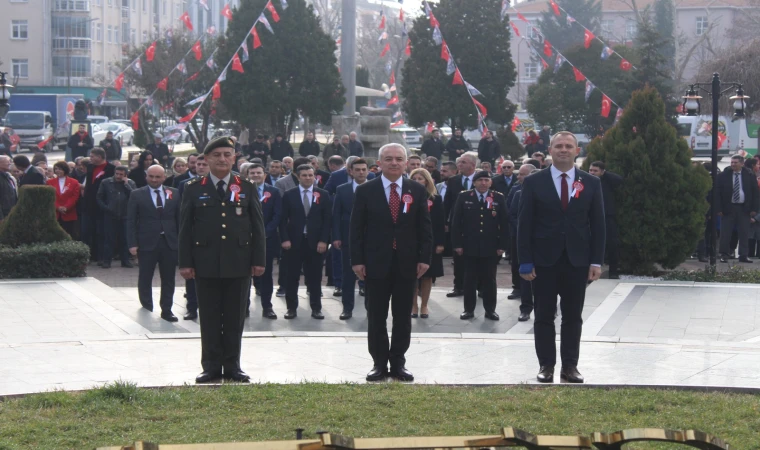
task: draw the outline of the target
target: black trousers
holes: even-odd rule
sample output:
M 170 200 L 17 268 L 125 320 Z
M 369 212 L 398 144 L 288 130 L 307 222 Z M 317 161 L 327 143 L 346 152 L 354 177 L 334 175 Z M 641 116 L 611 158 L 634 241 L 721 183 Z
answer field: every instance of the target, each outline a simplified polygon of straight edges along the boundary
M 286 300 L 287 310 L 297 310 L 299 301 L 298 296 L 298 292 L 301 270 L 303 269 L 304 277 L 304 281 L 309 293 L 310 306 L 313 311 L 321 311 L 322 307 L 321 300 L 321 287 L 322 271 L 324 260 L 324 254 L 320 254 L 306 245 L 306 237 L 298 248 L 294 247 L 285 252 L 287 255 L 287 266 Z
M 79 220 L 67 221 L 63 221 L 58 218 L 58 222 L 61 226 L 73 240 L 78 240 L 80 235 L 79 230 L 80 232 L 80 227 Z
M 453 256 L 454 268 L 454 279 L 453 283 L 454 285 L 454 289 L 460 291 L 464 290 L 464 274 L 465 270 L 464 263 L 464 257 L 457 255 L 455 252 Z
M 266 259 L 265 271 L 263 275 L 258 277 L 253 277 L 253 283 L 258 292 L 261 297 L 261 305 L 264 310 L 271 310 L 273 307 L 271 301 L 274 289 L 273 274 L 273 265 L 275 253 L 274 249 L 276 244 L 277 239 L 275 237 L 270 244 L 270 239 L 267 240 Z M 249 298 L 248 305 L 250 305 L 250 296 Z
M 412 326 L 411 313 L 414 294 L 414 286 L 417 281 L 416 274 L 402 274 L 399 267 L 397 254 L 394 250 L 389 276 L 379 279 L 366 278 L 366 289 L 368 324 L 368 349 L 376 366 L 387 366 L 389 361 L 392 368 L 404 366 L 406 361 L 404 356 L 410 345 L 410 339 Z M 387 332 L 387 320 L 389 305 L 393 316 L 392 335 L 389 348 L 389 340 Z
M 495 256 L 483 257 L 464 256 L 464 310 L 468 312 L 474 312 L 477 301 L 477 290 L 479 289 L 483 297 L 483 306 L 486 312 L 495 312 L 496 304 L 496 269 L 497 263 L 500 257 Z
M 589 267 L 574 267 L 570 262 L 567 255 L 565 251 L 555 265 L 548 267 L 535 266 L 536 278 L 533 282 L 535 317 L 534 326 L 535 346 L 540 366 L 554 366 L 556 362 L 556 347 L 555 316 L 557 300 L 560 296 L 560 307 L 562 315 L 560 352 L 563 366 L 576 366 L 579 358 L 579 349 L 582 330 L 582 314 L 585 298 Z
M 533 293 L 532 282 L 520 278 L 520 293 L 521 297 L 520 312 L 524 314 L 529 314 L 533 311 L 534 307 L 534 300 Z
M 228 373 L 240 369 L 240 363 L 241 343 L 244 326 L 246 302 L 250 286 L 250 276 L 237 278 L 196 278 L 196 284 L 198 297 L 202 351 L 201 363 L 204 371 L 219 372 L 223 371 Z
M 139 263 L 138 282 L 138 293 L 141 304 L 152 309 L 153 305 L 152 292 L 152 282 L 156 266 L 158 264 L 161 281 L 161 291 L 160 304 L 162 312 L 171 312 L 175 287 L 175 274 L 178 261 L 178 255 L 177 250 L 173 250 L 169 247 L 165 237 L 162 235 L 159 240 L 159 243 L 155 250 L 145 251 L 138 248 L 138 259 Z
M 347 241 L 343 241 L 343 245 L 341 246 L 342 268 L 342 278 L 341 283 L 342 295 L 341 299 L 343 306 L 343 310 L 349 312 L 353 311 L 355 304 L 355 294 L 356 276 L 352 268 L 350 258 L 350 248 Z
M 186 308 L 188 312 L 197 312 L 198 308 L 198 300 L 195 279 L 190 279 L 185 281 L 186 293 L 186 300 L 187 298 Z
M 287 262 L 286 257 L 288 252 L 284 251 L 285 250 L 280 249 L 278 253 L 279 257 L 278 270 L 278 287 L 284 290 L 287 283 Z
M 513 290 L 520 291 L 522 285 L 521 281 L 522 279 L 519 274 L 519 265 L 517 248 L 516 231 L 511 234 L 511 249 L 510 251 L 511 257 L 510 261 L 512 278 L 512 286 Z
M 619 272 L 619 238 L 617 222 L 615 216 L 605 216 L 606 228 L 606 245 L 605 245 L 607 256 L 607 260 L 609 267 L 609 275 L 617 275 Z
M 127 241 L 127 222 L 126 217 L 122 219 L 107 215 L 104 218 L 105 225 L 104 230 L 103 250 L 101 258 L 102 262 L 110 264 L 113 258 L 114 253 L 118 249 L 121 262 L 123 265 L 129 263 L 129 253 Z

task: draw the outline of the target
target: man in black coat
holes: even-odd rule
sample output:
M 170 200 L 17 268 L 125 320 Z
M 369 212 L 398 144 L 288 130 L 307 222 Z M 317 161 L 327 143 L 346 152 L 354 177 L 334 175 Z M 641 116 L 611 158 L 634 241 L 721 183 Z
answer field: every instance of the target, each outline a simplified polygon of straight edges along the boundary
M 294 151 L 292 146 L 289 142 L 285 141 L 282 133 L 278 133 L 275 138 L 271 145 L 271 149 L 270 154 L 272 160 L 281 161 L 286 157 L 294 157 Z
M 282 215 L 280 223 L 280 236 L 282 249 L 287 253 L 284 261 L 288 264 L 286 286 L 286 301 L 288 310 L 284 317 L 289 320 L 297 317 L 299 280 L 302 268 L 309 295 L 312 318 L 323 320 L 321 297 L 322 293 L 321 285 L 322 271 L 331 233 L 332 203 L 328 192 L 316 187 L 314 168 L 310 165 L 305 164 L 296 168 L 299 185 L 283 194 Z
M 500 157 L 501 153 L 499 142 L 494 138 L 493 131 L 486 131 L 485 135 L 479 142 L 477 153 L 481 162 L 489 162 L 493 168 L 496 160 Z
M 282 196 L 277 188 L 265 183 L 266 176 L 263 166 L 254 162 L 248 169 L 252 177 L 251 181 L 255 184 L 261 205 L 266 234 L 266 268 L 264 274 L 259 277 L 254 277 L 253 283 L 261 298 L 262 312 L 262 317 L 274 320 L 277 316 L 273 309 L 271 301 L 273 293 L 273 259 L 280 254 L 279 228 L 282 212 Z M 246 316 L 250 315 L 248 310 Z
M 74 159 L 78 157 L 85 157 L 89 156 L 89 153 L 94 146 L 93 138 L 88 134 L 86 124 L 79 124 L 78 128 L 78 132 L 70 136 L 67 144 L 71 151 L 71 158 Z
M 445 148 L 448 153 L 450 161 L 455 162 L 458 157 L 471 150 L 471 147 L 468 141 L 462 137 L 462 129 L 455 129 L 453 135 L 446 144 Z
M 421 148 L 421 152 L 427 156 L 435 157 L 439 161 L 440 161 L 444 152 L 445 148 L 443 143 L 440 138 L 440 129 L 432 129 L 431 137 L 424 142 Z
M 368 347 L 375 364 L 367 376 L 367 381 L 381 381 L 388 375 L 388 365 L 390 361 L 390 376 L 400 381 L 413 381 L 414 377 L 405 367 L 406 360 L 404 356 L 410 345 L 411 315 L 415 283 L 428 269 L 431 262 L 433 243 L 432 224 L 427 204 L 428 193 L 422 185 L 402 177 L 407 165 L 407 153 L 405 148 L 398 144 L 387 144 L 379 150 L 379 162 L 383 175 L 356 188 L 350 223 L 350 245 L 352 269 L 360 280 L 365 280 L 368 311 Z M 393 314 L 392 340 L 389 345 L 386 325 L 389 303 Z
M 90 154 L 90 163 L 87 167 L 87 173 L 84 185 L 83 205 L 82 240 L 90 246 L 92 260 L 100 261 L 100 266 L 107 256 L 103 254 L 104 249 L 105 229 L 104 213 L 97 204 L 97 193 L 103 180 L 114 176 L 115 166 L 107 161 L 105 151 L 100 148 L 93 148 Z
M 540 366 L 537 381 L 544 383 L 553 382 L 556 359 L 555 332 L 555 314 L 558 295 L 562 314 L 561 339 L 562 381 L 581 384 L 584 380 L 577 368 L 582 327 L 582 314 L 587 283 L 599 279 L 604 256 L 605 222 L 601 183 L 597 178 L 574 167 L 574 160 L 580 150 L 575 136 L 569 132 L 558 132 L 549 145 L 553 166 L 525 178 L 522 184 L 518 223 L 518 248 L 521 277 L 528 281 L 538 280 L 533 284 L 535 319 L 534 330 L 536 350 Z
M 27 156 L 23 155 L 18 155 L 13 158 L 13 164 L 22 172 L 18 184 L 18 188 L 28 185 L 46 185 L 45 180 L 43 176 L 36 167 L 32 166 Z
M 606 243 L 605 247 L 609 266 L 609 273 L 608 277 L 611 279 L 619 279 L 619 267 L 618 228 L 616 218 L 616 206 L 615 193 L 620 185 L 621 186 L 624 180 L 620 175 L 607 171 L 605 164 L 601 161 L 595 161 L 590 166 L 589 173 L 600 178 L 602 188 L 605 214 L 606 230 Z
M 717 214 L 721 216 L 720 239 L 720 246 L 721 262 L 727 262 L 729 255 L 729 250 L 732 231 L 736 226 L 738 232 L 739 261 L 747 263 L 754 262 L 748 258 L 748 241 L 750 225 L 750 220 L 760 209 L 760 195 L 756 178 L 752 172 L 744 168 L 744 158 L 738 154 L 731 157 L 730 167 L 725 169 L 718 177 L 716 184 L 718 189 L 718 201 L 716 207 Z
M 304 157 L 313 156 L 317 156 L 320 154 L 321 150 L 319 143 L 314 139 L 314 133 L 310 132 L 306 134 L 306 139 L 300 144 L 299 149 L 299 154 Z
M 450 230 L 450 224 L 453 210 L 457 199 L 460 193 L 469 190 L 473 188 L 473 179 L 477 162 L 477 155 L 473 152 L 468 152 L 457 159 L 457 166 L 459 174 L 450 178 L 447 182 L 446 193 L 444 199 L 444 210 L 446 226 L 446 230 Z M 464 296 L 464 262 L 460 255 L 454 254 L 453 258 L 454 262 L 454 287 L 452 291 L 446 294 L 448 298 Z
M 249 145 L 250 158 L 260 158 L 262 162 L 262 165 L 266 165 L 268 157 L 270 153 L 270 149 L 267 143 L 263 134 L 257 134 L 255 141 Z
M 104 149 L 106 153 L 106 157 L 107 161 L 112 162 L 121 160 L 122 154 L 122 148 L 118 140 L 113 140 L 113 132 L 108 131 L 105 139 L 100 141 L 99 147 Z
M 501 170 L 501 174 L 494 175 L 493 178 L 492 189 L 501 193 L 507 199 L 510 190 L 517 184 L 517 177 L 514 173 L 514 162 L 510 160 L 506 160 L 502 163 Z
M 157 134 L 154 137 L 154 142 L 146 146 L 145 150 L 150 151 L 153 157 L 156 162 L 164 167 L 169 167 L 170 163 L 170 152 L 168 146 L 162 142 L 162 136 Z

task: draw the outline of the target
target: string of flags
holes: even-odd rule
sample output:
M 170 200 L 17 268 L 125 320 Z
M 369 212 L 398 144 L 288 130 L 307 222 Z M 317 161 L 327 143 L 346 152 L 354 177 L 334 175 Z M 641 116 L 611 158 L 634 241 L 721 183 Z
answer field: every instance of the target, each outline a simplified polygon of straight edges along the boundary
M 389 76 L 389 80 L 388 85 L 390 86 L 386 96 L 390 96 L 385 106 L 399 105 L 399 100 L 395 77 L 395 73 L 392 62 L 388 60 L 385 65 L 385 71 Z M 411 55 L 411 46 L 407 31 L 406 24 L 404 21 L 404 12 L 402 7 L 399 13 L 398 19 L 401 23 L 402 27 L 402 31 L 401 38 L 406 38 L 406 42 L 404 54 L 408 56 Z M 378 38 L 378 42 L 387 41 L 389 37 L 387 30 L 387 18 L 383 7 L 380 13 L 380 22 L 377 29 L 382 30 Z M 393 117 L 398 120 L 390 125 L 392 127 L 398 126 L 404 124 L 403 114 L 400 109 L 394 113 Z M 388 55 L 391 49 L 390 42 L 386 42 L 381 51 L 380 57 L 384 57 Z M 399 3 L 404 3 L 400 0 Z

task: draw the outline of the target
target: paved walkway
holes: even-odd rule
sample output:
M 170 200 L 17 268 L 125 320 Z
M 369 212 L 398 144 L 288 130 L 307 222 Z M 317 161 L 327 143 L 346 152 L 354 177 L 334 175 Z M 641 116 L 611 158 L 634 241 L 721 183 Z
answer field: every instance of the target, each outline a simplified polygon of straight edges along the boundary
M 122 378 L 146 386 L 191 383 L 199 370 L 200 348 L 198 323 L 186 321 L 171 324 L 140 308 L 135 287 L 111 287 L 93 278 L 61 280 L 0 281 L 0 395 L 46 391 L 52 389 L 84 389 Z M 760 286 L 600 280 L 588 289 L 580 366 L 589 383 L 604 385 L 686 385 L 760 388 Z M 472 321 L 459 321 L 462 300 L 445 298 L 445 288 L 437 287 L 432 294 L 430 319 L 415 319 L 407 366 L 416 376 L 416 383 L 473 384 L 534 383 L 537 363 L 534 351 L 532 321 L 517 323 L 518 302 L 506 300 L 509 289 L 499 289 L 498 311 L 502 319 L 498 322 L 484 320 L 482 309 Z M 366 348 L 366 316 L 359 300 L 354 318 L 346 323 L 337 319 L 342 305 L 325 290 L 324 303 L 325 321 L 310 319 L 305 292 L 301 292 L 302 306 L 295 321 L 261 319 L 259 306 L 255 298 L 244 336 L 242 365 L 255 381 L 285 383 L 306 381 L 339 382 L 362 382 L 372 363 Z M 181 288 L 175 293 L 175 315 L 184 313 Z M 284 313 L 284 298 L 274 302 L 277 313 Z

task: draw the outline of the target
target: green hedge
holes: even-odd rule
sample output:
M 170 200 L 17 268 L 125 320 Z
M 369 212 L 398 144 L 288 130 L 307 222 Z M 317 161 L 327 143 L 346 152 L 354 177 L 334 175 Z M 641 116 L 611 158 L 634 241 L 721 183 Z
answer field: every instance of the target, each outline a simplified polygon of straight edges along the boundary
M 89 262 L 90 252 L 89 248 L 86 244 L 76 241 L 60 241 L 55 243 L 25 245 L 17 247 L 0 246 L 0 279 L 21 278 L 49 278 L 82 277 L 86 275 L 86 268 Z
M 18 202 L 11 211 L 7 218 L 0 225 L 0 245 L 15 247 L 40 243 L 48 243 L 71 240 L 69 236 L 58 223 L 56 219 L 55 203 L 56 197 L 55 189 L 47 185 L 41 186 L 32 185 L 20 187 Z
M 741 283 L 760 284 L 760 270 L 754 269 L 747 269 L 737 266 L 731 266 L 726 270 L 717 270 L 717 267 L 706 266 L 701 270 L 693 270 L 689 271 L 683 270 L 674 270 L 663 276 L 663 280 L 678 281 L 709 282 L 732 283 Z

